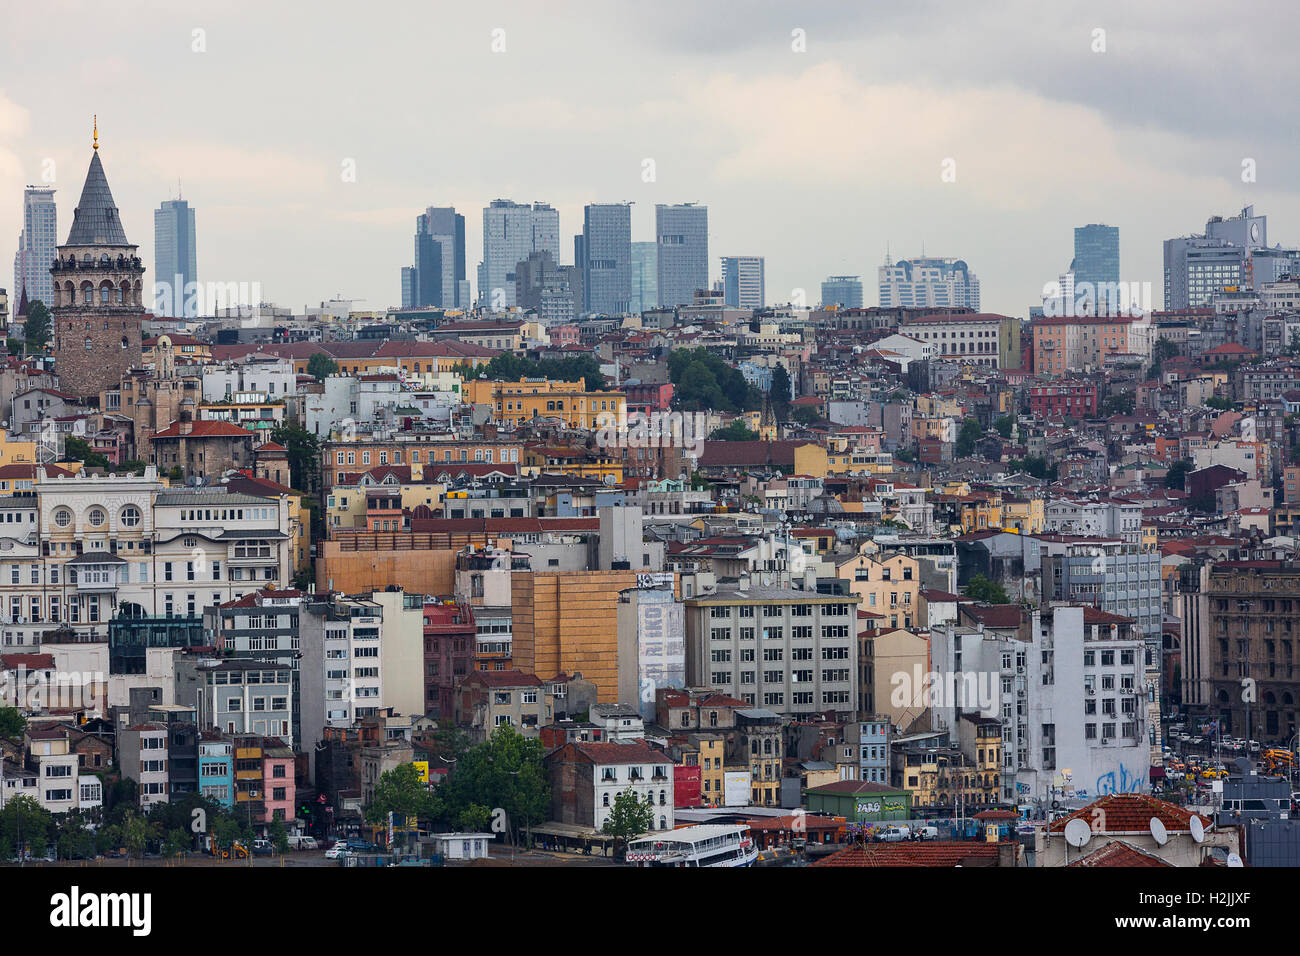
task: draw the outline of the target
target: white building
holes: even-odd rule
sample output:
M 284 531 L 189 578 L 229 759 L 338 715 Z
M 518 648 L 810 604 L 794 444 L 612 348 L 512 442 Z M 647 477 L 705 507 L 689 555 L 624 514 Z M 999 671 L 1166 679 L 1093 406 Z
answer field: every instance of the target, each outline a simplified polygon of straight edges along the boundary
M 879 303 L 882 308 L 902 307 L 917 308 L 942 307 L 966 307 L 978 312 L 980 307 L 980 282 L 963 259 L 924 257 L 884 264 L 879 269 Z
M 998 368 L 1002 365 L 1001 357 L 1005 348 L 1009 350 L 1014 343 L 1002 341 L 1015 321 L 1000 315 L 987 313 L 965 314 L 958 313 L 927 315 L 907 320 L 900 325 L 900 333 L 938 348 L 938 358 Z
M 300 683 L 301 749 L 312 755 L 325 727 L 349 727 L 358 719 L 376 715 L 384 705 L 383 652 L 383 607 L 368 598 L 333 595 L 327 599 L 302 606 L 299 617 L 301 658 L 299 662 Z
M 287 498 L 273 499 L 232 493 L 223 487 L 165 488 L 150 465 L 143 476 L 39 477 L 31 494 L 14 498 L 0 516 L 16 519 L 0 523 L 0 620 L 5 648 L 34 648 L 42 633 L 63 624 L 84 635 L 103 631 L 112 617 L 198 617 L 205 606 L 222 603 L 264 586 L 285 587 L 293 574 Z
M 1140 503 L 1116 499 L 1084 499 L 1060 497 L 1049 499 L 1045 506 L 1044 527 L 1046 531 L 1061 534 L 1117 538 L 1128 544 L 1142 544 L 1142 507 Z
M 1151 757 L 1146 699 L 1145 644 L 1131 620 L 1084 606 L 1061 606 L 1033 612 L 1028 635 L 996 637 L 977 629 L 943 627 L 932 632 L 932 660 L 937 686 L 947 691 L 932 713 L 935 729 L 956 729 L 956 714 L 989 706 L 1003 726 L 1003 799 L 1021 802 L 1090 799 L 1110 793 L 1148 792 Z
M 292 361 L 252 359 L 241 363 L 226 363 L 218 366 L 210 365 L 203 367 L 202 384 L 203 400 L 210 402 L 230 401 L 243 392 L 263 395 L 270 400 L 281 400 L 297 391 L 297 376 Z

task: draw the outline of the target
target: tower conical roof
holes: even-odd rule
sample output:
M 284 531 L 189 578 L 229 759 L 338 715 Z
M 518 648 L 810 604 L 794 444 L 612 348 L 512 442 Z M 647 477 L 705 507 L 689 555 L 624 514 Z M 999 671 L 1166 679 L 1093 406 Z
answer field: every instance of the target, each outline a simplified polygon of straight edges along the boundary
M 67 245 L 101 245 L 124 246 L 129 244 L 124 232 L 97 150 L 92 157 L 79 202 L 75 210 L 73 223 L 68 236 Z

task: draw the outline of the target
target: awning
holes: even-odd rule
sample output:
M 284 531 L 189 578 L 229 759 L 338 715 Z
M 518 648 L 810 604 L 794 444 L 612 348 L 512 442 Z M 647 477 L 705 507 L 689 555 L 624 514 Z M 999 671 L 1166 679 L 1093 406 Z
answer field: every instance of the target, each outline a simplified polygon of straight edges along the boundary
M 1154 781 L 1155 780 L 1164 779 L 1167 775 L 1163 766 L 1152 766 L 1150 769 L 1150 779 Z

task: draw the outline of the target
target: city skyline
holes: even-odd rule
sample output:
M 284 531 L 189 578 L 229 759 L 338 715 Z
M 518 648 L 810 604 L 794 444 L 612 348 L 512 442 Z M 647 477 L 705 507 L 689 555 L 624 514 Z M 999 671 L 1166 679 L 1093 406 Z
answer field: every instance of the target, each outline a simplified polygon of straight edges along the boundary
M 1210 5 L 1189 5 L 1178 23 L 1109 3 L 1053 9 L 1049 31 L 960 10 L 935 23 L 922 11 L 760 10 L 734 24 L 722 11 L 680 10 L 693 36 L 710 35 L 707 25 L 727 21 L 726 42 L 707 47 L 654 23 L 647 10 L 617 8 L 619 44 L 679 61 L 673 80 L 649 82 L 619 71 L 582 105 L 563 105 L 566 51 L 613 67 L 624 57 L 589 23 L 562 41 L 540 31 L 544 13 L 507 5 L 492 24 L 462 12 L 447 13 L 448 69 L 483 76 L 489 109 L 451 104 L 445 126 L 465 134 L 455 149 L 437 149 L 417 114 L 407 116 L 381 94 L 388 84 L 342 65 L 298 112 L 253 106 L 219 135 L 167 127 L 154 117 L 175 114 L 181 87 L 200 111 L 267 83 L 266 44 L 294 18 L 237 4 L 234 13 L 166 11 L 142 28 L 136 17 L 98 25 L 93 35 L 73 21 L 68 42 L 97 50 L 85 64 L 103 101 L 68 111 L 70 97 L 85 98 L 79 81 L 57 75 L 41 86 L 0 88 L 0 249 L 12 258 L 20 226 L 21 189 L 28 184 L 58 188 L 66 222 L 93 111 L 100 114 L 104 160 L 124 169 L 116 184 L 125 223 L 149 244 L 148 215 L 179 175 L 193 204 L 204 209 L 205 279 L 259 282 L 267 299 L 295 309 L 341 294 L 376 308 L 400 304 L 395 270 L 410 259 L 411 217 L 431 204 L 468 210 L 466 248 L 482 246 L 476 211 L 498 196 L 543 197 L 558 210 L 563 264 L 587 203 L 632 200 L 632 241 L 651 239 L 655 204 L 695 201 L 710 206 L 710 248 L 750 248 L 768 261 L 768 301 L 785 302 L 800 287 L 811 304 L 829 274 L 874 275 L 888 245 L 898 254 L 964 257 L 981 276 L 984 309 L 1023 316 L 1072 256 L 1072 228 L 1088 222 L 1109 222 L 1124 233 L 1120 278 L 1161 288 L 1162 242 L 1253 202 L 1274 217 L 1276 241 L 1295 246 L 1300 200 L 1292 189 L 1291 104 L 1262 124 L 1240 78 L 1212 82 L 1193 60 L 1277 42 L 1216 21 L 1212 45 L 1203 27 L 1216 19 Z M 280 52 L 286 77 L 307 54 L 328 56 L 342 42 L 319 25 L 294 23 L 304 43 Z M 895 126 L 916 121 L 918 135 L 879 156 L 857 128 L 866 114 Z M 708 105 L 742 94 L 764 103 L 764 123 L 715 122 Z M 956 66 L 915 63 L 916 50 L 965 48 L 974 34 L 978 55 L 955 82 Z M 837 148 L 810 151 L 806 145 L 826 126 L 842 130 Z M 530 148 L 503 150 L 493 146 L 497 128 L 513 129 Z M 154 110 L 113 107 L 140 88 L 152 91 Z M 40 27 L 39 11 L 19 9 L 12 38 Z M 7 51 L 16 74 L 36 66 L 13 38 Z M 1172 87 L 1183 90 L 1178 110 L 1155 108 Z M 1073 129 L 1070 138 L 1036 135 L 1048 122 Z M 756 51 L 766 51 L 763 71 L 742 77 Z M 492 53 L 492 29 L 505 29 L 505 52 Z M 1107 31 L 1106 52 L 1091 51 L 1099 24 Z M 956 160 L 956 182 L 941 180 L 944 159 Z M 1256 164 L 1257 182 L 1241 182 L 1245 159 Z M 805 53 L 792 51 L 794 30 L 805 31 Z M 190 81 L 158 84 L 159 69 Z M 517 83 L 541 71 L 537 83 L 519 94 Z M 1282 83 L 1298 69 L 1283 57 Z M 360 42 L 380 26 L 360 23 Z

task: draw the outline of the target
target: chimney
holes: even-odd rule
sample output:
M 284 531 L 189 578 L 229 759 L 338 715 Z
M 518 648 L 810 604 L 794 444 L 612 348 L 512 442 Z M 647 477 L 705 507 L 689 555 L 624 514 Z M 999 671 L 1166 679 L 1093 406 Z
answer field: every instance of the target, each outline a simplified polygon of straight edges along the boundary
M 750 587 L 750 576 L 748 572 L 744 572 L 739 575 L 737 587 L 740 592 L 747 592 Z

